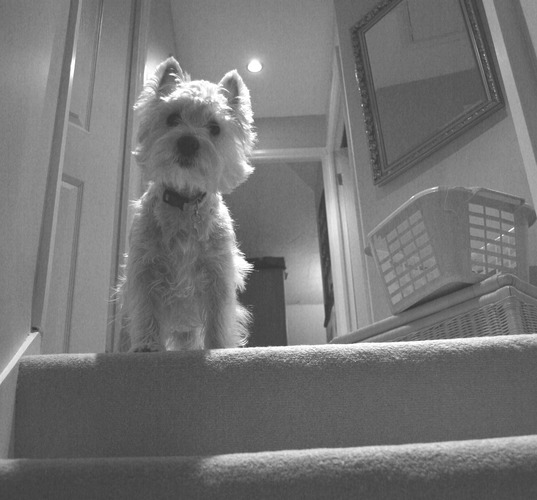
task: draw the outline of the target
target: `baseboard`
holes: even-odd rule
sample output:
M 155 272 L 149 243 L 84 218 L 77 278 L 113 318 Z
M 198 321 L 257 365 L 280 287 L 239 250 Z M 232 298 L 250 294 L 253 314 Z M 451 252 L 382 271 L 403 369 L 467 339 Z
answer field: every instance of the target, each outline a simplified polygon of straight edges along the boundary
M 0 458 L 9 458 L 12 442 L 12 434 L 16 387 L 19 362 L 23 356 L 31 354 L 39 354 L 40 351 L 41 337 L 39 333 L 30 333 L 26 338 L 15 355 L 0 374 Z

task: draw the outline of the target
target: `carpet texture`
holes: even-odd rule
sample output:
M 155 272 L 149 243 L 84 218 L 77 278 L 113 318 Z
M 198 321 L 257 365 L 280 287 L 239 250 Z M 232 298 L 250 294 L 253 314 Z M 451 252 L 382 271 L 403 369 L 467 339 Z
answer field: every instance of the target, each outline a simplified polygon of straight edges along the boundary
M 224 455 L 208 457 L 180 457 L 26 460 L 0 461 L 0 498 L 24 500 L 86 500 L 119 500 L 187 498 L 232 499 L 381 499 L 512 500 L 537 498 L 537 436 L 469 441 L 354 448 L 300 450 Z
M 20 366 L 15 419 L 15 456 L 23 458 L 208 455 L 290 449 L 331 448 L 461 440 L 537 434 L 537 340 L 532 335 L 452 341 L 382 344 L 359 344 L 304 347 L 237 349 L 190 353 L 42 356 L 25 358 Z
M 146 499 L 177 498 L 270 499 L 314 498 L 459 499 L 517 499 L 537 497 L 537 436 L 470 441 L 356 448 L 303 450 L 195 457 L 28 460 L 0 461 L 0 479 L 3 498 L 32 499 Z
M 423 342 L 232 349 L 206 352 L 43 356 L 25 357 L 20 364 L 15 413 L 14 459 L 0 461 L 0 498 L 32 499 L 253 498 L 391 498 L 508 499 L 537 498 L 537 335 L 523 335 Z

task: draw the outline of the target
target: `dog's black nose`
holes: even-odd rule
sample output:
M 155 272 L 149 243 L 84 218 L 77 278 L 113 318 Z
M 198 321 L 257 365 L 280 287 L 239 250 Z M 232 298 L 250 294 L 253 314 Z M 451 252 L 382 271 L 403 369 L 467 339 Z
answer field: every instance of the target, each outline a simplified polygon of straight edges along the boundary
M 177 147 L 180 154 L 186 157 L 190 157 L 194 155 L 198 150 L 200 146 L 198 139 L 195 137 L 190 135 L 186 135 L 181 137 L 177 140 Z

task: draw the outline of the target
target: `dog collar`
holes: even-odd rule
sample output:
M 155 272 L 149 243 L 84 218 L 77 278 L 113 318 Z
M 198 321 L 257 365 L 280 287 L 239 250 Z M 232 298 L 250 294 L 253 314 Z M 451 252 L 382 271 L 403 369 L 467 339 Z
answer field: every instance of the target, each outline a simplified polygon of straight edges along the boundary
M 202 193 L 191 197 L 187 197 L 182 195 L 176 191 L 172 189 L 165 189 L 164 193 L 162 198 L 164 202 L 171 206 L 179 208 L 184 211 L 184 205 L 195 203 L 199 204 L 205 197 L 207 193 Z

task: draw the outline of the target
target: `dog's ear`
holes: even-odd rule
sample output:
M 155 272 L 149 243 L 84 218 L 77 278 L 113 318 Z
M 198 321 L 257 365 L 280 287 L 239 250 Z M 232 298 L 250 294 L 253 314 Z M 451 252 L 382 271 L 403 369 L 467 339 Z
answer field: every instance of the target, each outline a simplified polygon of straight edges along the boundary
M 165 97 L 170 94 L 184 81 L 190 81 L 189 75 L 184 72 L 175 58 L 170 57 L 166 60 L 158 65 L 153 76 L 146 83 L 138 101 L 135 106 L 135 109 L 143 105 L 150 100 Z
M 225 75 L 220 82 L 219 85 L 223 93 L 227 100 L 230 107 L 241 120 L 250 125 L 253 121 L 252 116 L 250 94 L 248 89 L 240 76 L 236 70 L 232 70 Z
M 179 64 L 173 57 L 167 58 L 167 60 L 160 64 L 155 73 L 155 81 L 158 81 L 157 92 L 159 96 L 166 96 L 173 92 L 180 83 L 189 79 L 187 75 L 184 73 Z
M 226 74 L 219 84 L 221 94 L 224 95 L 235 118 L 236 128 L 236 136 L 242 144 L 242 148 L 240 148 L 238 161 L 226 162 L 220 181 L 219 189 L 223 194 L 227 194 L 231 192 L 249 176 L 253 172 L 253 168 L 250 164 L 248 158 L 252 151 L 256 140 L 256 134 L 253 125 L 253 115 L 251 107 L 250 94 L 248 89 L 236 70 L 232 70 Z

